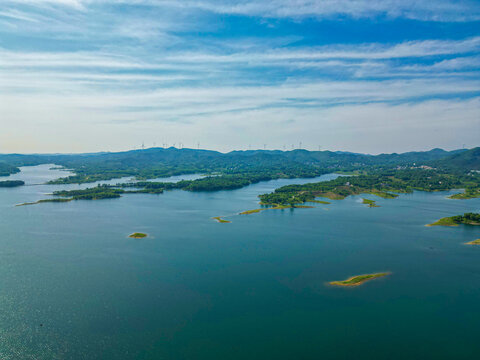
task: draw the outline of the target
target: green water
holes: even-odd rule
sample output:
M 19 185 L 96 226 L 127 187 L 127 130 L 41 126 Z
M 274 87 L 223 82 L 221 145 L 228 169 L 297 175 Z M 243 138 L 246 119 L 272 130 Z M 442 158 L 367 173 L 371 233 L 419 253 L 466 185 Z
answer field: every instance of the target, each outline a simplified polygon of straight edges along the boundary
M 480 210 L 480 200 L 446 200 L 447 193 L 416 193 L 389 200 L 366 196 L 377 201 L 379 208 L 369 208 L 361 203 L 361 197 L 351 197 L 328 205 L 316 204 L 314 209 L 272 210 L 245 216 L 234 215 L 240 211 L 257 208 L 257 195 L 286 184 L 307 182 L 313 179 L 269 181 L 238 190 L 207 193 L 172 191 L 159 195 L 126 195 L 119 199 L 14 207 L 15 204 L 46 198 L 53 190 L 80 187 L 35 185 L 66 174 L 41 166 L 29 168 L 9 178 L 23 178 L 31 185 L 10 189 L 0 188 L 0 359 L 349 359 L 477 359 L 480 353 L 480 248 L 462 244 L 480 237 L 480 227 L 443 228 L 423 226 L 441 217 Z M 326 287 L 325 282 L 344 279 L 352 275 L 390 270 L 393 275 L 353 288 Z M 136 231 L 150 234 L 146 239 L 131 239 L 127 236 Z M 233 223 L 220 224 L 212 220 L 212 216 L 222 216 Z

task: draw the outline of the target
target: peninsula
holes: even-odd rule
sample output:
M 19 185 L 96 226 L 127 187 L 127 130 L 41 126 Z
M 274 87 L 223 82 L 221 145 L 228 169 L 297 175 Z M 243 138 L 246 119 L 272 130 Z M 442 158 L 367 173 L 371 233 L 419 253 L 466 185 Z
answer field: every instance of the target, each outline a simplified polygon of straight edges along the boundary
M 480 239 L 478 239 L 465 243 L 468 245 L 480 245 Z
M 429 226 L 459 226 L 460 224 L 471 225 L 480 225 L 480 214 L 476 213 L 464 213 L 466 214 L 442 218 L 433 223 L 426 225 Z

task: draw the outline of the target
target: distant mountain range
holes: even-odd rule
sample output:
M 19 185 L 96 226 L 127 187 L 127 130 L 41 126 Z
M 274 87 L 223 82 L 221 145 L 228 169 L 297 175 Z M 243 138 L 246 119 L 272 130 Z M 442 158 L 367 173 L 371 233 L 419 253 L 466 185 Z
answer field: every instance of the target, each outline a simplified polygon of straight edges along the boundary
M 197 172 L 211 173 L 216 172 L 227 173 L 264 172 L 281 171 L 292 176 L 317 172 L 316 169 L 333 170 L 349 170 L 373 168 L 390 168 L 398 166 L 410 166 L 427 165 L 456 170 L 478 170 L 480 166 L 480 149 L 446 151 L 438 148 L 423 152 L 413 152 L 373 155 L 346 152 L 295 150 L 290 151 L 266 150 L 233 151 L 228 153 L 221 153 L 216 151 L 191 149 L 153 148 L 120 152 L 110 152 L 79 154 L 33 154 L 29 155 L 15 154 L 0 155 L 0 176 L 18 171 L 17 167 L 22 166 L 54 163 L 75 170 L 76 173 L 90 176 L 109 173 L 109 177 L 135 175 L 145 177 Z

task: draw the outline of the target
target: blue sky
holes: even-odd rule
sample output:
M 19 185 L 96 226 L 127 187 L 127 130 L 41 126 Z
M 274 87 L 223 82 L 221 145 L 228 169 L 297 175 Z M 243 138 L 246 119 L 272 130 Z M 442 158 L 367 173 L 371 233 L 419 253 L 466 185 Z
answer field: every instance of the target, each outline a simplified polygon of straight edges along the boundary
M 450 149 L 480 146 L 480 1 L 346 0 L 273 0 L 268 1 L 194 0 L 1 0 L 0 8 L 0 152 L 74 152 L 120 150 L 163 144 L 208 148 L 222 151 L 253 148 L 290 149 L 302 142 L 304 148 L 379 153 L 429 149 L 435 147 Z

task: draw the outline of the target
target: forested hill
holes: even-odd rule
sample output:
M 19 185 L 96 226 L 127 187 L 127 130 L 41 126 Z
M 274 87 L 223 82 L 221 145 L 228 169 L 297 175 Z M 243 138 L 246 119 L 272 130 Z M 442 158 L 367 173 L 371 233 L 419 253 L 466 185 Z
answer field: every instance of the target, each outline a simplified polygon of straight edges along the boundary
M 412 152 L 400 154 L 369 155 L 341 152 L 296 150 L 288 151 L 270 151 L 266 150 L 236 151 L 228 153 L 221 153 L 216 151 L 172 148 L 155 148 L 122 152 L 83 154 L 26 155 L 16 154 L 0 155 L 0 169 L 4 175 L 14 172 L 16 167 L 49 163 L 53 163 L 74 170 L 77 175 L 60 182 L 89 182 L 126 176 L 134 176 L 144 179 L 191 173 L 204 173 L 237 174 L 256 173 L 269 174 L 275 178 L 282 177 L 310 177 L 337 170 L 349 171 L 382 168 L 396 166 L 411 166 L 431 163 L 462 152 L 462 150 L 448 152 L 441 149 L 435 149 L 424 152 Z
M 480 146 L 472 149 L 458 153 L 456 153 L 450 156 L 432 163 L 441 168 L 450 169 L 457 170 L 455 169 L 464 170 L 480 170 Z
M 2 163 L 0 160 L 0 176 L 7 176 L 11 174 L 19 172 L 19 169 L 16 167 L 7 163 Z

